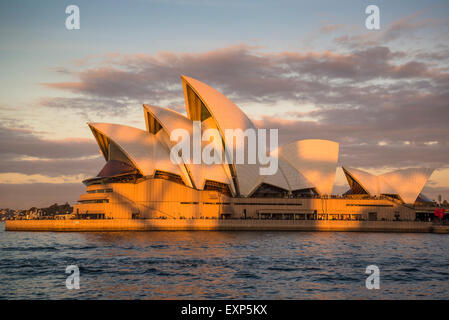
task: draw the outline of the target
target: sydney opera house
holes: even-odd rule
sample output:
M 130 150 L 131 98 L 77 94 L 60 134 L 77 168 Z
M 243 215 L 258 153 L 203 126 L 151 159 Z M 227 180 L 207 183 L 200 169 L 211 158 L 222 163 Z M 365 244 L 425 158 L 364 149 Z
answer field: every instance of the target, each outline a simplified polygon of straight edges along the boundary
M 256 130 L 256 126 L 235 104 L 218 91 L 195 79 L 181 76 L 187 116 L 168 109 L 149 105 L 143 105 L 146 130 L 116 124 L 100 123 L 88 123 L 106 162 L 97 176 L 85 180 L 86 192 L 81 195 L 74 209 L 79 218 L 100 219 L 260 219 L 307 220 L 414 221 L 418 216 L 416 201 L 425 201 L 421 191 L 434 169 L 420 168 L 398 170 L 377 176 L 360 170 L 343 166 L 350 189 L 342 195 L 332 195 L 339 154 L 339 143 L 327 140 L 299 140 L 279 147 L 271 154 L 277 158 L 278 169 L 273 175 L 260 175 L 261 163 L 239 163 L 235 161 L 208 164 L 204 163 L 192 163 L 181 154 L 182 161 L 176 163 L 171 160 L 170 151 L 176 143 L 169 138 L 174 130 L 183 129 L 191 133 L 195 122 L 200 124 L 201 131 L 215 129 L 222 136 L 218 142 L 226 153 L 244 147 L 245 140 L 226 147 L 225 131 L 229 129 Z

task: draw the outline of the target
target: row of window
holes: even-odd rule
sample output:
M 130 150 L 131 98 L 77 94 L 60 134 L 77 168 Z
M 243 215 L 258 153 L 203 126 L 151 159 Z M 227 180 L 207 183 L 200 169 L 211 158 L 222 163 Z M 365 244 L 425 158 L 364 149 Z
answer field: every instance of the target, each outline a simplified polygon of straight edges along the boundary
M 203 204 L 212 205 L 229 205 L 232 203 L 228 202 L 203 202 Z
M 108 188 L 106 189 L 99 189 L 93 190 L 89 190 L 86 192 L 90 194 L 93 193 L 112 193 L 113 191 L 113 189 L 112 188 Z
M 303 204 L 299 203 L 233 203 L 236 205 L 260 205 L 265 206 L 263 205 L 272 206 L 300 206 Z M 203 204 L 212 205 L 231 205 L 231 203 L 229 202 L 203 202 Z M 199 204 L 199 202 L 179 202 L 182 204 Z
M 387 204 L 346 204 L 346 206 L 350 206 L 365 207 L 393 207 L 393 205 Z
M 263 205 L 270 206 L 300 206 L 303 204 L 301 203 L 248 203 L 242 202 L 244 203 L 233 203 L 236 205 L 260 205 L 265 206 Z
M 309 214 L 311 213 L 305 214 L 291 214 L 287 213 L 281 214 L 276 214 L 262 213 L 260 215 L 260 219 L 265 220 L 354 220 L 358 221 L 364 219 L 360 215 L 342 214 Z
M 89 203 L 109 203 L 109 200 L 107 199 L 99 199 L 95 200 L 81 200 L 78 202 L 84 204 Z

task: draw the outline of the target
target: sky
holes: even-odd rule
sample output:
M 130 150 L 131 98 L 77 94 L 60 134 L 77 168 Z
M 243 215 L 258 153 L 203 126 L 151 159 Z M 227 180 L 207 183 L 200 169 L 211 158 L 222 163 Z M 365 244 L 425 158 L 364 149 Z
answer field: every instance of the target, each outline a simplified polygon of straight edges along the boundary
M 142 107 L 144 103 L 171 108 L 180 112 L 185 110 L 180 75 L 184 74 L 205 82 L 228 96 L 261 128 L 278 128 L 280 144 L 308 138 L 329 139 L 340 143 L 339 165 L 358 168 L 376 174 L 400 168 L 431 167 L 436 169 L 423 190 L 431 199 L 449 199 L 449 1 L 327 1 L 207 0 L 63 1 L 0 1 L 0 163 L 0 208 L 26 208 L 66 202 L 73 204 L 84 190 L 81 180 L 96 175 L 104 163 L 86 122 L 110 122 L 145 128 Z M 372 3 L 380 8 L 380 30 L 367 30 L 365 8 Z M 77 5 L 80 10 L 80 30 L 66 30 L 67 5 Z M 349 189 L 343 174 L 339 168 L 333 192 L 339 194 Z

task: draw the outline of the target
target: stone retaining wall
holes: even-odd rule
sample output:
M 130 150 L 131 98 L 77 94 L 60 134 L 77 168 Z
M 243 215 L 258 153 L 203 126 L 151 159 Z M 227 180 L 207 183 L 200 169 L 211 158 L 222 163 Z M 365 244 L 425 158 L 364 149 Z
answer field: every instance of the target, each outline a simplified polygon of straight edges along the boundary
M 222 231 L 338 231 L 371 232 L 434 232 L 434 227 L 431 222 L 381 221 L 337 221 L 295 220 L 246 220 L 234 219 L 226 220 L 204 219 L 115 219 L 113 220 L 12 220 L 6 221 L 5 230 L 10 231 L 94 231 L 98 232 L 107 231 L 190 231 L 199 230 Z M 449 228 L 438 228 L 438 233 L 442 233 L 449 232 Z

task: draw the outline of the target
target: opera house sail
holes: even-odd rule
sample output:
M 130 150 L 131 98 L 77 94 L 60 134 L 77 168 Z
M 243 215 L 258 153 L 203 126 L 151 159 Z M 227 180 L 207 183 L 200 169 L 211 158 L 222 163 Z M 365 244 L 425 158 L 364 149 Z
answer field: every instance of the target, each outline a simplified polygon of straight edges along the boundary
M 187 116 L 169 109 L 143 104 L 146 130 L 116 124 L 88 123 L 105 161 L 104 166 L 97 175 L 84 181 L 86 192 L 81 195 L 75 207 L 77 219 L 234 219 L 297 220 L 396 220 L 413 221 L 417 219 L 417 211 L 414 205 L 422 189 L 432 173 L 432 169 L 404 169 L 376 176 L 358 169 L 343 167 L 350 189 L 343 195 L 335 197 L 332 193 L 339 157 L 339 144 L 333 141 L 312 139 L 295 141 L 268 151 L 268 157 L 275 159 L 276 170 L 269 174 L 261 174 L 267 165 L 258 158 L 253 161 L 238 161 L 237 152 L 248 148 L 251 138 L 228 140 L 227 133 L 231 131 L 244 133 L 260 131 L 239 107 L 217 90 L 193 78 L 181 76 Z M 179 141 L 172 138 L 182 131 L 189 137 L 217 132 L 213 140 L 215 150 L 210 161 L 192 161 L 192 153 L 177 149 Z M 208 148 L 210 141 L 190 139 L 187 147 L 203 149 Z M 244 159 L 252 157 L 247 151 Z M 179 157 L 178 161 L 173 161 L 173 157 Z

